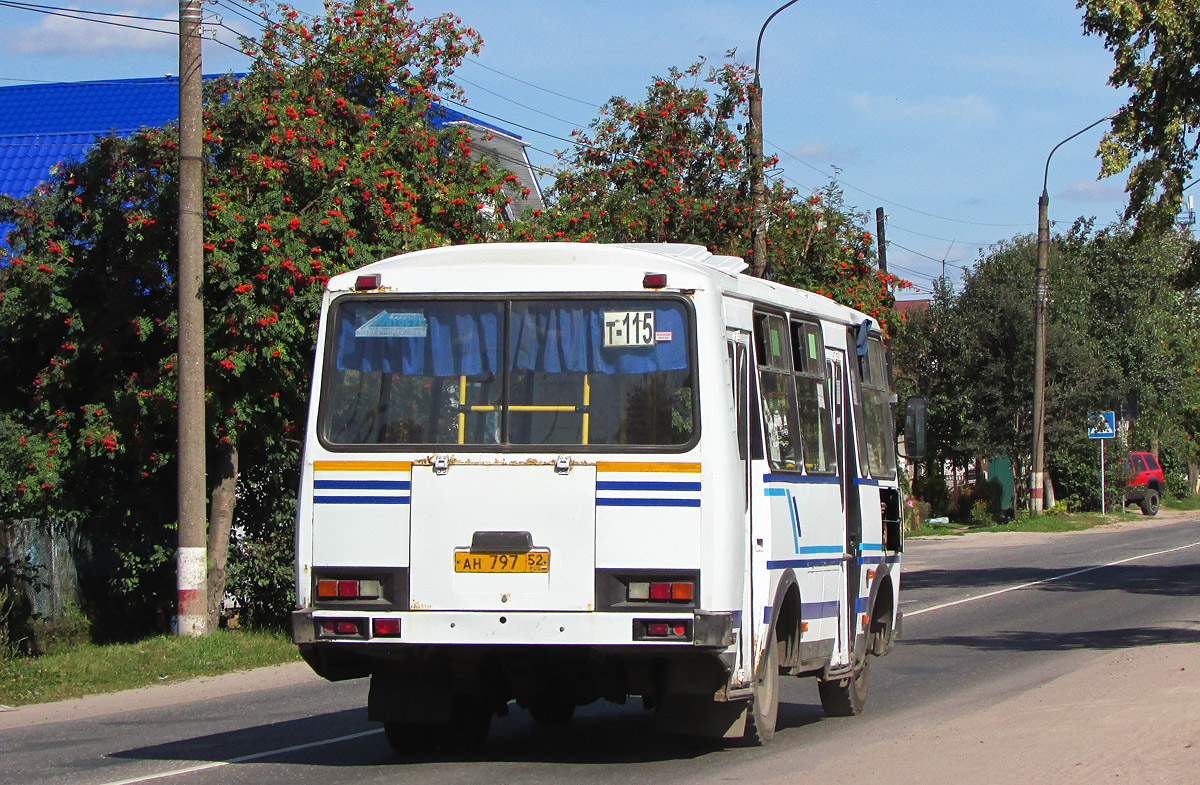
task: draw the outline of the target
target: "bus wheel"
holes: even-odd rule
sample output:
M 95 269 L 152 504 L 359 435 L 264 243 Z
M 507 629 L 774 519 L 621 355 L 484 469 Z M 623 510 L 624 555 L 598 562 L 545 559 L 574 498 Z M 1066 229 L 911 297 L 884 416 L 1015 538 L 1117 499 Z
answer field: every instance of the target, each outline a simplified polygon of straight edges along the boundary
M 492 710 L 484 703 L 471 697 L 459 695 L 454 697 L 451 713 L 451 721 L 448 727 L 443 726 L 442 745 L 452 753 L 474 752 L 483 747 L 489 734 L 492 715 Z
M 768 648 L 764 653 L 759 673 L 754 686 L 745 733 L 745 737 L 756 745 L 764 745 L 771 741 L 775 733 L 778 711 L 779 672 L 777 656 L 778 646 L 772 634 L 768 639 Z
M 818 680 L 818 688 L 822 706 L 827 716 L 855 716 L 863 711 L 867 699 L 869 679 L 869 658 L 865 657 L 851 676 L 842 679 Z

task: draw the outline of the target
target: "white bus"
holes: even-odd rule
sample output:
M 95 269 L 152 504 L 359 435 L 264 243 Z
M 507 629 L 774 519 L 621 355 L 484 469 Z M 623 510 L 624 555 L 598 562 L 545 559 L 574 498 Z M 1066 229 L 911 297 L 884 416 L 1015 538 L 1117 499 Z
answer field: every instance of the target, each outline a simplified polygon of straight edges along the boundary
M 690 245 L 542 244 L 475 244 L 399 255 L 331 279 L 322 308 L 298 509 L 296 644 L 315 672 L 328 679 L 371 677 L 368 709 L 398 753 L 483 741 L 492 717 L 518 704 L 540 722 L 566 722 L 579 704 L 639 696 L 665 730 L 767 741 L 774 735 L 780 675 L 815 677 L 827 714 L 856 714 L 866 699 L 870 656 L 886 654 L 896 637 L 903 526 L 888 378 L 881 335 L 869 317 L 818 295 L 742 274 L 746 263 Z

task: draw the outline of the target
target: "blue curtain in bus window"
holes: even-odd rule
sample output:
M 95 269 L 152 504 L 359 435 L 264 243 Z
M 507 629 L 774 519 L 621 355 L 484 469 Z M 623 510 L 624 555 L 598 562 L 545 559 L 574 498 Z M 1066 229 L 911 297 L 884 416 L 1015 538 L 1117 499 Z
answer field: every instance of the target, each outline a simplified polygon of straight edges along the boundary
M 611 374 L 617 373 L 634 374 L 687 368 L 689 364 L 686 324 L 682 307 L 654 307 L 656 341 L 650 346 L 603 346 L 604 315 L 606 311 L 638 310 L 635 302 L 605 304 L 526 303 L 514 305 L 509 340 L 510 368 L 551 373 L 576 372 Z
M 499 303 L 421 303 L 403 304 L 353 303 L 338 310 L 336 368 L 353 370 L 443 377 L 495 373 L 500 367 L 499 331 L 502 308 Z

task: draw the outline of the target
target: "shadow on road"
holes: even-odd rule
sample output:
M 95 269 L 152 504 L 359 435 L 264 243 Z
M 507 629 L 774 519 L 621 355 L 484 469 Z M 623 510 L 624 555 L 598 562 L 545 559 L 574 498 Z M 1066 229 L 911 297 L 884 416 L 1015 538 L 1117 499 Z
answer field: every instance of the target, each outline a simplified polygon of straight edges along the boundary
M 1097 650 L 1114 650 L 1156 645 L 1200 642 L 1200 625 L 1193 629 L 1149 627 L 1143 627 L 1059 633 L 1035 631 L 999 631 L 984 635 L 905 639 L 905 646 L 932 646 L 963 647 L 994 651 L 1062 651 L 1088 649 Z
M 1117 590 L 1133 593 L 1180 597 L 1200 595 L 1200 564 L 1195 563 L 1187 565 L 1156 566 L 1131 564 L 1098 567 L 1083 573 L 1039 584 L 1031 589 L 1050 591 L 1076 591 Z M 924 569 L 905 572 L 903 579 L 904 590 L 951 588 L 997 589 L 1045 580 L 1083 569 L 1088 569 L 1091 565 L 1050 569 L 1015 567 L 979 568 L 958 570 Z
M 744 746 L 740 740 L 706 740 L 672 736 L 656 731 L 653 713 L 629 706 L 600 703 L 580 708 L 572 721 L 562 726 L 536 725 L 525 711 L 513 707 L 508 717 L 494 717 L 488 743 L 477 752 L 437 753 L 411 759 L 395 755 L 386 742 L 380 724 L 366 721 L 364 709 L 345 710 L 296 720 L 261 725 L 109 753 L 109 757 L 123 759 L 191 762 L 224 762 L 253 757 L 245 762 L 334 767 L 365 767 L 403 763 L 478 762 L 588 764 L 634 764 L 691 760 L 723 749 Z M 820 706 L 780 701 L 777 731 L 803 727 L 823 718 Z M 330 741 L 357 733 L 357 738 Z

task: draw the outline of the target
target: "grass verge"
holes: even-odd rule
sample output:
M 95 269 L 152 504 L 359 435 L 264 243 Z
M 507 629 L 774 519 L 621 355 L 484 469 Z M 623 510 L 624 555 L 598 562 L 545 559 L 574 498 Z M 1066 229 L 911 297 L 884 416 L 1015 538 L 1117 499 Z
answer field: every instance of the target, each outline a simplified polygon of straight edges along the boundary
M 1079 531 L 1117 522 L 1142 520 L 1144 516 L 1139 512 L 1118 512 L 1102 515 L 1098 512 L 1070 513 L 1055 513 L 1043 515 L 1035 518 L 1027 517 L 1006 523 L 982 526 L 958 523 L 940 524 L 927 524 L 911 529 L 906 533 L 906 537 L 923 537 L 943 535 L 960 535 L 977 532 L 1028 532 L 1049 533 Z
M 16 706 L 61 700 L 207 676 L 299 660 L 295 646 L 286 635 L 235 630 L 223 630 L 201 638 L 155 636 L 135 643 L 105 645 L 85 644 L 57 653 L 33 657 L 0 656 L 0 705 Z
M 1168 498 L 1162 500 L 1162 506 L 1167 509 L 1186 511 L 1191 511 L 1200 510 L 1200 494 L 1182 499 Z

